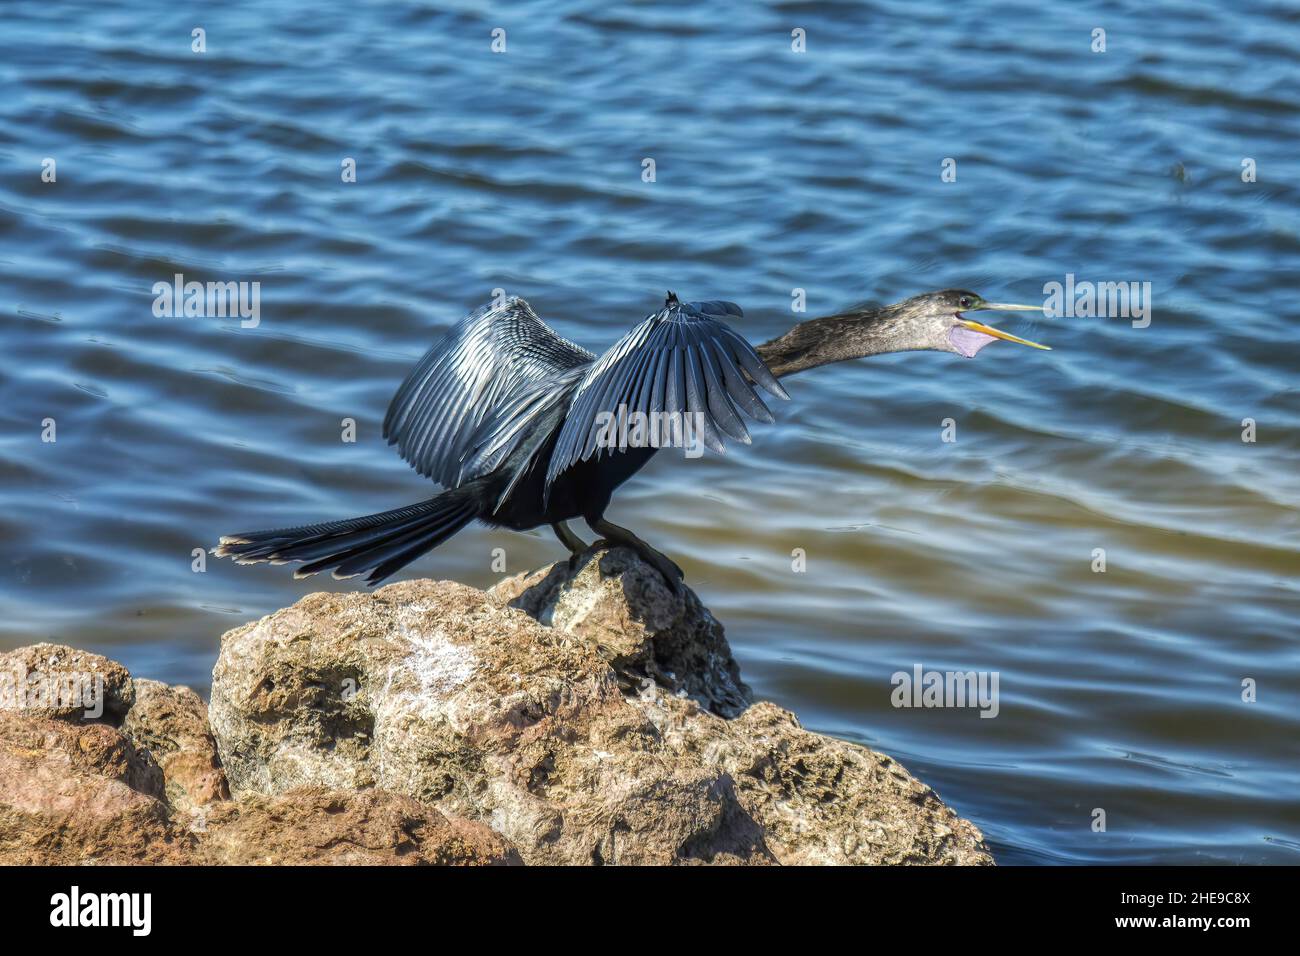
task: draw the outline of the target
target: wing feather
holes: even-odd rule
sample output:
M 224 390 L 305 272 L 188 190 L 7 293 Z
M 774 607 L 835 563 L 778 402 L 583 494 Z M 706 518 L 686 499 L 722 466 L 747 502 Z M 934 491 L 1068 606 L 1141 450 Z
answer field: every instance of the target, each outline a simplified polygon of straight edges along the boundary
M 391 401 L 383 426 L 383 435 L 420 474 L 452 488 L 481 471 L 475 470 L 501 460 L 500 449 L 510 443 L 506 439 L 485 453 L 480 429 L 490 420 L 527 421 L 523 408 L 502 417 L 502 409 L 523 389 L 559 378 L 594 361 L 597 356 L 558 335 L 539 318 L 524 299 L 513 297 L 498 306 L 485 306 L 458 322 L 414 367 Z M 466 467 L 466 458 L 473 456 L 476 465 Z
M 664 309 L 652 314 L 584 369 L 548 464 L 546 484 L 548 491 L 557 476 L 577 463 L 618 450 L 601 446 L 602 413 L 617 415 L 621 404 L 628 413 L 693 415 L 701 439 L 717 452 L 725 451 L 723 435 L 742 442 L 751 440 L 740 413 L 770 423 L 773 416 L 755 390 L 758 386 L 781 398 L 789 398 L 750 344 L 722 321 L 743 315 L 737 305 L 727 302 L 678 303 L 673 299 Z
M 702 369 L 704 373 L 710 413 L 721 429 L 732 438 L 746 444 L 751 443 L 751 438 L 723 383 L 721 370 L 713 346 L 706 340 L 701 343 L 700 353 Z
M 774 422 L 774 417 L 762 399 L 749 384 L 732 354 L 728 343 L 716 343 L 715 355 L 719 362 L 728 395 L 751 417 L 761 422 L 769 424 Z

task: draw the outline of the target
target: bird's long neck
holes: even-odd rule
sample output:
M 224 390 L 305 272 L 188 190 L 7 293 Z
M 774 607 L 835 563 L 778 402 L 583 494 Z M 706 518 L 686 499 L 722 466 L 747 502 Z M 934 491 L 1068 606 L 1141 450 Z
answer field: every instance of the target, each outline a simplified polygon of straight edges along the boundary
M 884 308 L 852 310 L 809 320 L 795 326 L 783 335 L 757 347 L 758 353 L 777 378 L 831 363 L 912 348 L 906 339 L 905 328 L 891 320 L 895 307 L 889 306 Z

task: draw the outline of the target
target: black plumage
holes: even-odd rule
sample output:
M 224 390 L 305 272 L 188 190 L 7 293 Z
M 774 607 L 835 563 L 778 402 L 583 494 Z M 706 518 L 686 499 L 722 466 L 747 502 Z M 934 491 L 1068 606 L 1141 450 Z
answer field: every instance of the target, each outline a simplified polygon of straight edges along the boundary
M 725 436 L 748 443 L 742 414 L 767 423 L 773 419 L 754 385 L 782 398 L 789 397 L 752 346 L 725 323 L 743 316 L 734 302 L 681 303 L 671 294 L 666 302 L 599 357 L 556 334 L 520 297 L 478 310 L 455 325 L 415 366 L 392 399 L 383 426 L 384 436 L 418 472 L 447 489 L 425 502 L 370 516 L 309 526 L 224 536 L 216 552 L 242 562 L 303 562 L 297 576 L 333 569 L 336 578 L 362 574 L 375 585 L 475 520 L 524 531 L 547 523 L 575 555 L 586 547 L 563 522 L 581 517 L 609 542 L 628 545 L 661 570 L 675 587 L 682 574 L 675 564 L 625 529 L 603 520 L 612 492 L 651 459 L 657 448 L 602 443 L 603 423 L 618 413 L 691 417 L 706 445 L 721 453 Z
M 384 423 L 384 436 L 417 471 L 447 489 L 427 501 L 380 514 L 305 527 L 248 533 L 222 538 L 216 552 L 243 562 L 302 562 L 298 576 L 332 568 L 337 577 L 365 574 L 371 584 L 381 581 L 477 519 L 496 526 L 527 530 L 547 523 L 575 556 L 587 547 L 564 523 L 579 516 L 609 542 L 630 546 L 661 571 L 675 588 L 682 574 L 671 560 L 603 516 L 613 491 L 648 462 L 658 448 L 618 430 L 616 442 L 602 419 L 618 415 L 662 416 L 699 426 L 699 438 L 716 452 L 724 449 L 724 437 L 749 442 L 743 416 L 768 423 L 773 419 L 756 388 L 788 398 L 776 379 L 829 364 L 890 352 L 932 350 L 971 358 L 997 339 L 1046 348 L 967 317 L 973 311 L 1044 311 L 1042 306 L 990 302 L 964 289 L 930 292 L 882 307 L 859 307 L 799 323 L 783 335 L 755 348 L 728 325 L 743 314 L 736 304 L 720 301 L 681 303 L 671 292 L 664 304 L 599 357 L 557 335 L 519 298 L 478 310 L 454 326 L 417 364 L 393 398 Z

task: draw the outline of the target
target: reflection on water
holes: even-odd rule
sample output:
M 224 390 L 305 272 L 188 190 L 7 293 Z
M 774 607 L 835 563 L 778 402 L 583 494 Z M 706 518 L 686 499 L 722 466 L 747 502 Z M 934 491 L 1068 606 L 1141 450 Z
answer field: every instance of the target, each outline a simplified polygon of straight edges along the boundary
M 317 589 L 353 585 L 216 562 L 193 574 L 191 553 L 229 531 L 376 512 L 429 494 L 378 435 L 387 398 L 439 329 L 501 288 L 524 296 L 562 332 L 592 348 L 607 346 L 672 290 L 691 298 L 732 298 L 747 308 L 740 330 L 757 343 L 788 328 L 793 289 L 806 289 L 809 314 L 956 285 L 1009 301 L 1039 301 L 1048 281 L 1150 281 L 1152 325 L 1084 318 L 1002 324 L 1057 349 L 1047 354 L 997 343 L 970 362 L 941 354 L 899 354 L 793 377 L 777 423 L 723 458 L 661 456 L 618 497 L 610 514 L 674 556 L 727 627 L 748 682 L 817 729 L 889 750 L 985 830 L 1002 862 L 1300 862 L 1297 452 L 1296 311 L 1300 21 L 1282 7 L 1088 6 L 923 3 L 620 7 L 573 1 L 525 13 L 509 7 L 317 4 L 309 17 L 280 2 L 204 9 L 208 53 L 190 53 L 190 11 L 10 2 L 0 37 L 0 286 L 4 287 L 0 473 L 4 647 L 44 638 L 97 648 L 149 676 L 206 687 L 221 632 Z M 506 547 L 511 573 L 561 556 L 553 537 L 471 529 L 415 566 L 414 573 L 489 585 L 491 548 Z M 890 706 L 890 674 L 923 668 L 999 672 L 1000 714 Z M 196 281 L 259 281 L 261 320 L 154 317 L 151 287 L 179 272 Z M 490 29 L 507 28 L 508 53 L 490 53 Z M 807 30 L 808 52 L 790 52 L 792 28 Z M 1107 53 L 1089 50 L 1095 26 L 1107 29 Z M 340 441 L 342 419 L 356 419 L 358 442 Z M 43 158 L 57 160 L 57 182 L 40 181 Z M 942 159 L 956 158 L 957 181 L 940 181 Z M 1106 809 L 1107 833 L 1091 832 L 1093 808 Z M 45 418 L 57 422 L 57 443 L 39 441 Z M 342 183 L 343 158 L 356 159 L 357 182 Z M 1245 678 L 1258 682 L 1258 702 L 1241 702 Z M 1241 181 L 1245 157 L 1257 161 L 1257 182 Z M 1256 422 L 1258 441 L 1242 443 L 1243 418 Z M 656 182 L 642 182 L 643 159 L 656 159 Z

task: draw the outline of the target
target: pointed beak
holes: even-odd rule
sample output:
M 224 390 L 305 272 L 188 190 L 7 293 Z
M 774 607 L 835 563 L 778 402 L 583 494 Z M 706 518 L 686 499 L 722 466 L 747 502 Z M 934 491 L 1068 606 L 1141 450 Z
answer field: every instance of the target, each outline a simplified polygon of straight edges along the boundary
M 965 327 L 988 336 L 1042 350 L 1052 350 L 1049 346 L 1043 345 L 1011 334 L 983 323 L 961 317 L 959 321 Z M 1044 306 L 982 302 L 975 311 L 1022 311 L 1045 312 Z
M 1024 311 L 1045 312 L 1045 306 L 1002 303 L 993 303 L 985 302 L 980 304 L 978 308 L 972 311 L 982 311 L 986 310 L 1003 311 Z

